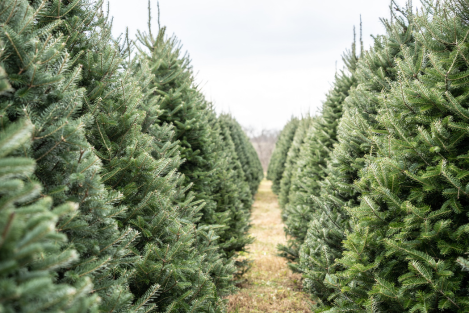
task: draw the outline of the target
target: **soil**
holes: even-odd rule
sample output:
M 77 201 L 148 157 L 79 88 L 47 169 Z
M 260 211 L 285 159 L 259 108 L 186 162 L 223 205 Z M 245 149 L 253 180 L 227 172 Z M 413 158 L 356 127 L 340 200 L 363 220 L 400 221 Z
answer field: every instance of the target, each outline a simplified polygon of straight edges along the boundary
M 277 196 L 271 191 L 271 181 L 263 180 L 260 186 L 253 205 L 251 220 L 253 224 L 249 232 L 256 240 L 247 248 L 248 252 L 239 258 L 247 258 L 253 261 L 252 267 L 243 277 L 243 281 L 239 286 L 239 292 L 228 297 L 228 312 L 232 313 L 257 312 L 313 312 L 310 308 L 312 303 L 306 294 L 301 291 L 301 275 L 293 272 L 288 268 L 286 259 L 278 256 L 277 245 L 286 243 L 284 231 L 284 225 L 281 218 L 281 210 L 278 204 Z

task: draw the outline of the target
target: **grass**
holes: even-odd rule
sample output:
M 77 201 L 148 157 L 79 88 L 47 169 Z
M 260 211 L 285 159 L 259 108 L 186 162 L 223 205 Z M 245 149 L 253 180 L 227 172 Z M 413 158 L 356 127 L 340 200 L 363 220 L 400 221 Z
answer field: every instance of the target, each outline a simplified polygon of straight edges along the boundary
M 261 184 L 253 206 L 251 235 L 257 239 L 248 248 L 249 254 L 240 256 L 254 261 L 252 267 L 244 276 L 245 281 L 239 285 L 241 291 L 228 297 L 228 312 L 232 313 L 257 312 L 312 312 L 310 308 L 311 302 L 306 294 L 301 292 L 301 275 L 293 272 L 287 267 L 286 260 L 276 255 L 276 248 L 277 244 L 286 242 L 281 217 L 281 211 L 278 205 L 277 197 L 271 190 L 271 182 L 264 180 Z

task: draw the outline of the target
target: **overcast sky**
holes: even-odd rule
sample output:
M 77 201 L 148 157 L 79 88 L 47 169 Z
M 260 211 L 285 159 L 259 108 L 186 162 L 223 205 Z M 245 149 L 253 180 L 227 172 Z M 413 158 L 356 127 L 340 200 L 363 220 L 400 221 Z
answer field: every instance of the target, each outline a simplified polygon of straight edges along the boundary
M 185 50 L 189 52 L 197 78 L 207 99 L 213 102 L 218 112 L 229 112 L 243 125 L 257 128 L 280 129 L 292 115 L 298 116 L 307 112 L 317 113 L 333 81 L 337 62 L 339 70 L 344 66 L 341 57 L 345 49 L 350 49 L 353 38 L 353 25 L 357 27 L 358 40 L 360 13 L 362 17 L 365 48 L 371 44 L 370 34 L 381 34 L 385 31 L 379 20 L 380 17 L 389 17 L 389 0 L 233 0 L 160 0 L 161 25 L 167 26 L 169 35 L 174 33 L 181 41 Z M 137 29 L 147 31 L 147 0 L 110 0 L 110 12 L 114 19 L 113 31 L 116 36 L 129 27 L 129 32 L 133 38 Z M 152 0 L 153 32 L 157 33 L 157 2 Z M 404 5 L 406 0 L 398 0 L 397 4 Z M 419 3 L 414 0 L 414 6 Z

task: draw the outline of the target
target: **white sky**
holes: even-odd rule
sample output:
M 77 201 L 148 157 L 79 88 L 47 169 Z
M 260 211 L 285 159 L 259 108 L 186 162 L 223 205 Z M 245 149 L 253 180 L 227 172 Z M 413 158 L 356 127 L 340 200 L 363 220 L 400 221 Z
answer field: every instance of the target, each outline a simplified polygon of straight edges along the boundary
M 350 49 L 353 38 L 353 25 L 357 27 L 357 40 L 359 33 L 359 19 L 362 14 L 365 48 L 371 44 L 370 34 L 383 34 L 384 28 L 379 21 L 380 17 L 389 17 L 389 0 L 235 0 L 160 0 L 161 25 L 167 26 L 169 35 L 173 33 L 181 40 L 184 49 L 189 52 L 198 79 L 207 98 L 214 103 L 218 112 L 229 112 L 243 125 L 257 128 L 281 129 L 291 116 L 308 112 L 315 113 L 320 107 L 333 81 L 337 61 L 339 70 L 343 65 L 341 57 L 345 49 Z M 137 29 L 147 31 L 147 0 L 110 0 L 110 12 L 114 19 L 113 33 L 117 36 L 128 28 L 132 38 Z M 152 0 L 153 33 L 157 33 L 157 0 Z M 397 4 L 404 5 L 406 0 L 397 0 Z

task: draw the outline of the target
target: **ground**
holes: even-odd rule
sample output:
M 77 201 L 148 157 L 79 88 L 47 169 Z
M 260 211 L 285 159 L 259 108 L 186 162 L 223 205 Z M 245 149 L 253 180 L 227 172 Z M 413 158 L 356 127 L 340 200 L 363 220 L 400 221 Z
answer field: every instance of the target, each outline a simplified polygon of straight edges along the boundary
M 239 285 L 240 291 L 228 297 L 228 313 L 263 312 L 310 312 L 310 301 L 307 295 L 301 292 L 301 275 L 290 271 L 284 258 L 277 256 L 277 245 L 286 242 L 281 214 L 276 195 L 271 190 L 271 182 L 264 180 L 261 184 L 253 206 L 251 235 L 256 239 L 248 248 L 249 253 L 245 256 L 253 261 L 252 267 L 243 277 L 244 281 Z

